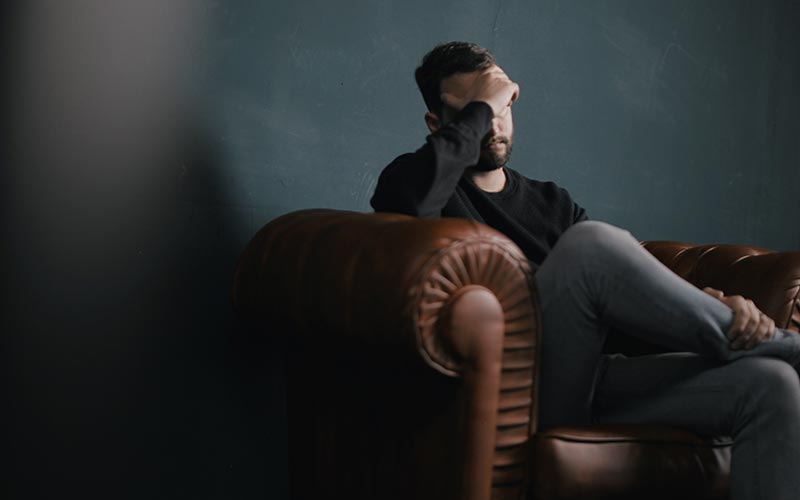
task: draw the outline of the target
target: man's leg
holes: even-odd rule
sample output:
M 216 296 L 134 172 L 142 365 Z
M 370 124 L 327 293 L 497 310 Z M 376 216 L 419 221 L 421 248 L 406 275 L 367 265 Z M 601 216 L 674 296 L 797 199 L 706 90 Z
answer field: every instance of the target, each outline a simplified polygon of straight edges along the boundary
M 601 355 L 607 329 L 610 326 L 673 350 L 698 353 L 717 360 L 728 361 L 749 356 L 776 356 L 795 366 L 800 362 L 800 336 L 776 328 L 774 338 L 746 351 L 730 349 L 726 332 L 733 319 L 733 312 L 729 307 L 678 277 L 639 245 L 628 232 L 601 222 L 587 221 L 575 225 L 564 234 L 536 274 L 543 325 L 539 415 L 542 427 L 558 424 L 588 424 L 591 420 L 591 409 L 596 375 L 602 367 Z
M 594 406 L 594 420 L 599 423 L 618 422 L 654 423 L 677 426 L 704 435 L 732 436 L 734 440 L 731 467 L 731 500 L 788 500 L 796 498 L 800 487 L 800 476 L 797 469 L 800 458 L 800 381 L 794 368 L 782 360 L 769 357 L 747 357 L 728 363 L 712 360 L 689 352 L 629 358 L 610 356 L 604 373 L 598 381 Z

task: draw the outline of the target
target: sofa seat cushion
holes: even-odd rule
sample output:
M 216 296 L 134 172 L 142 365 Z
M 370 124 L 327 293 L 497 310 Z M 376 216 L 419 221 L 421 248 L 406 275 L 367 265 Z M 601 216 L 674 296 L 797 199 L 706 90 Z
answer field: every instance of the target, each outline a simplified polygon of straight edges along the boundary
M 532 441 L 532 470 L 530 498 L 554 500 L 563 499 L 663 499 L 697 500 L 724 499 L 728 498 L 731 440 L 723 437 L 701 437 L 683 430 L 664 426 L 629 424 L 609 424 L 583 427 L 556 427 L 536 434 Z

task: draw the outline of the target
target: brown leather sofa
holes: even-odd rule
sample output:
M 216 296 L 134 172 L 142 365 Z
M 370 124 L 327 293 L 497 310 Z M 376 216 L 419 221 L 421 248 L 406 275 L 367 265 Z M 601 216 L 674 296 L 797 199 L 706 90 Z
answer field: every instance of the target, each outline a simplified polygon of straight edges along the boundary
M 460 219 L 423 220 L 395 214 L 363 214 L 330 210 L 306 210 L 285 215 L 268 224 L 255 236 L 239 259 L 233 291 L 234 306 L 254 321 L 258 334 L 286 338 L 290 489 L 292 498 L 409 499 L 555 499 L 644 498 L 727 499 L 730 441 L 722 437 L 698 436 L 680 429 L 635 425 L 554 428 L 537 433 L 536 416 L 539 322 L 534 277 L 523 254 L 509 239 L 486 226 Z M 644 246 L 691 283 L 749 296 L 780 325 L 797 331 L 800 325 L 800 252 L 777 253 L 757 248 L 731 245 L 703 246 L 654 241 Z

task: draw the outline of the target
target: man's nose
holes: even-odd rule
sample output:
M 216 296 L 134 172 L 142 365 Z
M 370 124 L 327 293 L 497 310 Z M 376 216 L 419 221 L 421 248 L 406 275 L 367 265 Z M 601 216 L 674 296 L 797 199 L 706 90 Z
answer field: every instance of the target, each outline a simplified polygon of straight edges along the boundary
M 495 136 L 501 135 L 502 130 L 501 121 L 498 117 L 494 117 L 492 121 L 492 134 Z

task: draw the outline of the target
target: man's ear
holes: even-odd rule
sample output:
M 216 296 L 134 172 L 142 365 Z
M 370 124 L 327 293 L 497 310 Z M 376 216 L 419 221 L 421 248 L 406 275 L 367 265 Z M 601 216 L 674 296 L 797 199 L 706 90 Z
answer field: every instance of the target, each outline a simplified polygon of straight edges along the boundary
M 424 118 L 427 126 L 431 133 L 436 133 L 442 126 L 440 118 L 435 114 L 429 111 L 426 113 Z

